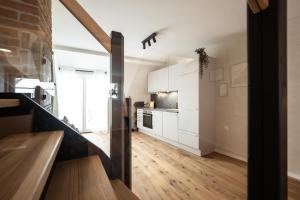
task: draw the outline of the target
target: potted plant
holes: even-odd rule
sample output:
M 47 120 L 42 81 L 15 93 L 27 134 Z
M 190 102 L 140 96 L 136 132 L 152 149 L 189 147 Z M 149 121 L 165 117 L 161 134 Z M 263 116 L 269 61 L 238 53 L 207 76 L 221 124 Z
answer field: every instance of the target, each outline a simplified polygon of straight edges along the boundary
M 202 78 L 204 69 L 207 69 L 208 67 L 209 62 L 209 58 L 205 50 L 205 48 L 199 48 L 194 51 L 199 55 L 199 66 L 200 78 Z

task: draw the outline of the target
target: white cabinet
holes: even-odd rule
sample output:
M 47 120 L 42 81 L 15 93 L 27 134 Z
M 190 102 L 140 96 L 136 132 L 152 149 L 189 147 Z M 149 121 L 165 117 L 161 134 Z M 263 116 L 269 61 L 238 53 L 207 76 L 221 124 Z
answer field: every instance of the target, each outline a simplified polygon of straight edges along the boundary
M 164 137 L 170 140 L 178 142 L 178 115 L 177 113 L 163 112 L 163 137 Z
M 188 133 L 180 130 L 178 131 L 178 135 L 179 143 L 180 143 L 193 148 L 198 149 L 199 147 L 199 136 L 191 134 Z
M 199 76 L 197 72 L 193 72 L 195 73 L 184 74 L 180 76 L 179 76 L 178 80 L 179 84 L 178 95 L 178 106 L 179 110 L 184 109 L 198 109 L 199 105 Z
M 153 127 L 153 134 L 161 136 L 163 135 L 163 113 L 160 111 L 152 111 Z
M 143 128 L 143 109 L 137 109 L 137 128 L 141 128 L 139 129 Z
M 148 75 L 148 91 L 149 93 L 167 91 L 169 90 L 169 71 L 168 67 L 166 68 L 165 68 L 151 72 Z
M 183 64 L 176 64 L 178 65 L 169 66 L 169 91 L 178 91 L 179 85 L 180 85 L 179 82 L 179 77 L 181 73 L 183 66 Z
M 178 125 L 178 129 L 180 130 L 187 131 L 191 133 L 198 134 L 199 132 L 199 110 L 197 109 L 181 109 L 179 112 L 178 120 L 179 118 Z

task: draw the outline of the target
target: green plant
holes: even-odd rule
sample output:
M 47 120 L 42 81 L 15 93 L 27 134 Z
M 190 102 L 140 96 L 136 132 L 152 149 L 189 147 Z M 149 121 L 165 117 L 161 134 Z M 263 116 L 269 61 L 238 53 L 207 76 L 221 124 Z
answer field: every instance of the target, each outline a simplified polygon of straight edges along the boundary
M 199 55 L 199 68 L 200 76 L 202 79 L 204 69 L 207 69 L 208 67 L 209 62 L 209 58 L 206 52 L 205 53 L 205 48 L 199 48 L 194 51 Z

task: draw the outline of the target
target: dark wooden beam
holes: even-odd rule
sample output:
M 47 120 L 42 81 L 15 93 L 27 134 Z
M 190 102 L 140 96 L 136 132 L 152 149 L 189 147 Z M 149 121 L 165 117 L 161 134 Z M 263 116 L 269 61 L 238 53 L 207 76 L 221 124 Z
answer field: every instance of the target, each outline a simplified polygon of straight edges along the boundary
M 111 75 L 111 84 L 116 86 L 117 88 L 116 94 L 111 96 L 111 120 L 110 118 L 111 124 L 111 138 L 110 142 L 111 148 L 110 156 L 111 156 L 112 175 L 112 179 L 119 179 L 124 182 L 125 177 L 124 173 L 125 163 L 124 156 L 125 158 L 124 149 L 124 136 L 125 132 L 124 127 L 124 117 L 123 106 L 124 96 L 123 92 L 124 84 L 124 38 L 122 34 L 118 32 L 112 32 L 111 35 L 112 40 L 111 41 L 111 71 L 110 69 Z
M 287 0 L 271 0 L 267 10 L 254 15 L 252 11 L 248 6 L 248 61 L 249 87 L 248 94 L 249 101 L 248 136 L 249 134 L 248 157 L 249 161 L 248 166 L 248 200 L 263 200 L 267 199 L 278 200 L 287 200 Z

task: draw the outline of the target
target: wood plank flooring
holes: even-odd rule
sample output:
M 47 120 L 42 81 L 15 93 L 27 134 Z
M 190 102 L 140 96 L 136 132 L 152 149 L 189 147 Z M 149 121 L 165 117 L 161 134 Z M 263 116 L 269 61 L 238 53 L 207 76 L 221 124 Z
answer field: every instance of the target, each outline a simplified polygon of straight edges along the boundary
M 146 135 L 139 133 L 134 133 L 132 138 L 133 150 L 132 154 L 133 158 L 132 164 L 133 168 L 132 187 L 133 192 L 142 200 L 178 200 L 176 199 L 184 200 L 188 199 L 191 200 L 247 200 L 247 164 L 220 154 L 214 153 L 204 158 L 196 156 L 172 146 Z M 299 182 L 293 180 L 289 180 L 289 200 L 300 200 L 300 186 Z

